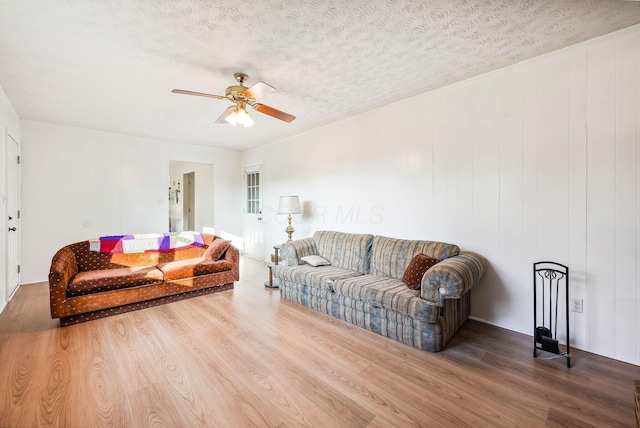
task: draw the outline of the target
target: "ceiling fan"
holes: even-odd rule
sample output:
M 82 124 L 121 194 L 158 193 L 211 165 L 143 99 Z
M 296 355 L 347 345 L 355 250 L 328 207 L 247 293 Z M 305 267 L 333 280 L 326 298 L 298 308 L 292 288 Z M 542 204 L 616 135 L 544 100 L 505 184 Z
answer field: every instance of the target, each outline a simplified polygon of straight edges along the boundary
M 175 89 L 171 90 L 174 93 L 200 96 L 228 100 L 235 104 L 229 107 L 220 115 L 216 121 L 218 123 L 229 123 L 235 126 L 238 125 L 245 127 L 253 126 L 254 122 L 247 113 L 246 106 L 249 105 L 259 112 L 276 118 L 289 123 L 297 117 L 257 102 L 256 100 L 268 94 L 276 91 L 275 88 L 261 81 L 248 88 L 244 86 L 244 82 L 248 79 L 248 75 L 244 73 L 235 73 L 234 76 L 240 85 L 233 85 L 226 88 L 225 96 Z

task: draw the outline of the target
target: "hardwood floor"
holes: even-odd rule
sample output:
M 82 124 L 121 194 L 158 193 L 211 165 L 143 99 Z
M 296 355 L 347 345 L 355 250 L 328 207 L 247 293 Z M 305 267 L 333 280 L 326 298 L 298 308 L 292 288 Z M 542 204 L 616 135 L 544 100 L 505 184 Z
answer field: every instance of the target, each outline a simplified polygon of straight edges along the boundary
M 245 257 L 241 261 L 241 280 L 233 291 L 227 291 L 62 328 L 49 316 L 47 283 L 23 285 L 0 317 L 0 427 L 148 427 L 157 426 L 180 427 L 285 427 L 294 426 L 345 427 L 460 426 L 479 427 L 634 426 L 634 379 L 640 379 L 640 367 L 575 350 L 572 369 L 567 369 L 565 359 L 532 358 L 531 337 L 469 320 L 442 352 L 433 354 L 414 349 L 341 321 L 280 299 L 278 291 L 263 287 L 268 272 L 260 262 Z

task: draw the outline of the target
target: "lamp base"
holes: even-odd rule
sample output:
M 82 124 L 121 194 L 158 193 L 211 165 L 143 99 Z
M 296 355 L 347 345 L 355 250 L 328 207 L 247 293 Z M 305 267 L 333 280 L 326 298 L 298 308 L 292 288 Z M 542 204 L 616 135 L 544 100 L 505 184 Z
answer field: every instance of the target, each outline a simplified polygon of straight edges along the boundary
M 295 230 L 292 225 L 292 217 L 290 213 L 288 216 L 288 226 L 285 230 L 285 231 L 288 235 L 288 241 L 292 241 L 292 235 Z

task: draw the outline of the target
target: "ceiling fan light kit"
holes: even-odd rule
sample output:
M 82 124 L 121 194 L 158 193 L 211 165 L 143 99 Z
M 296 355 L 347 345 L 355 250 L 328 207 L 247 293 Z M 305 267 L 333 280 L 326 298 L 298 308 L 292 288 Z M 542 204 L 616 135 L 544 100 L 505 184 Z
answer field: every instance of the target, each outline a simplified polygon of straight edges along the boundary
M 224 120 L 234 126 L 239 125 L 245 127 L 249 127 L 254 125 L 255 123 L 248 114 L 248 113 L 244 107 L 237 107 Z
M 177 89 L 173 89 L 172 92 L 181 94 L 207 97 L 228 100 L 236 105 L 228 107 L 216 120 L 217 123 L 228 123 L 234 126 L 249 127 L 255 124 L 247 112 L 246 106 L 249 105 L 259 112 L 289 123 L 293 121 L 297 117 L 268 106 L 256 102 L 256 99 L 261 98 L 269 93 L 276 92 L 275 88 L 261 81 L 248 88 L 244 86 L 244 82 L 248 79 L 248 75 L 244 73 L 235 73 L 234 76 L 240 85 L 233 85 L 226 88 L 224 96 L 190 91 Z

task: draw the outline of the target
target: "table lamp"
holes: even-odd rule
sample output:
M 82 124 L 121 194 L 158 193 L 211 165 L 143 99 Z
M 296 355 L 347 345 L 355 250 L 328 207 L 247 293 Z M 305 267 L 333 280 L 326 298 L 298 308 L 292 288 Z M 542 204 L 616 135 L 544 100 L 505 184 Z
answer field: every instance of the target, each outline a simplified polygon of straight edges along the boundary
M 302 212 L 298 196 L 280 196 L 278 210 L 277 214 L 288 214 L 288 226 L 285 230 L 288 235 L 288 241 L 292 241 L 292 234 L 295 230 L 292 226 L 292 214 L 298 214 L 302 213 Z

